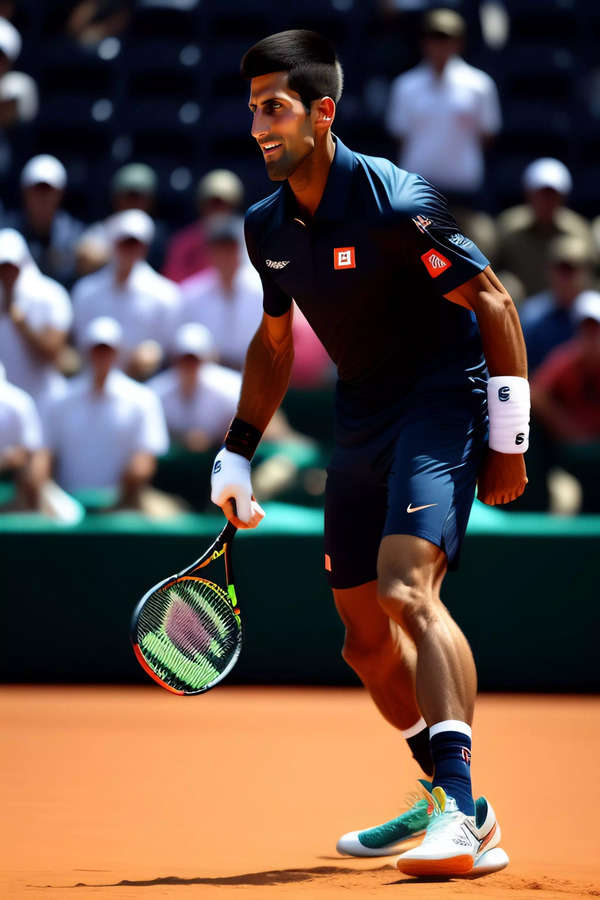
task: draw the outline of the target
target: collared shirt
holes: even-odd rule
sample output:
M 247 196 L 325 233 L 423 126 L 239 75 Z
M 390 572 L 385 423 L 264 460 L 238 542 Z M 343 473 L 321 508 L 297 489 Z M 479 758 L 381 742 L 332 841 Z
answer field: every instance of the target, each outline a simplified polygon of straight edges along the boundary
M 9 447 L 23 447 L 30 451 L 40 448 L 42 444 L 40 420 L 33 400 L 26 392 L 6 381 L 2 373 L 0 376 L 0 454 Z
M 50 398 L 61 396 L 64 392 L 66 384 L 65 380 L 52 364 L 44 361 L 36 355 L 12 320 L 2 297 L 0 301 L 0 361 L 4 364 L 8 380 L 30 394 L 38 406 Z M 67 333 L 73 320 L 69 295 L 59 283 L 41 274 L 33 261 L 27 261 L 22 268 L 14 287 L 14 305 L 23 313 L 25 322 L 29 329 L 38 334 L 50 328 Z
M 184 281 L 181 286 L 182 299 L 179 323 L 198 322 L 206 326 L 213 336 L 220 360 L 225 365 L 238 369 L 243 367 L 248 345 L 257 330 L 262 314 L 262 294 L 260 280 L 250 266 L 240 265 L 236 273 L 231 294 L 227 294 L 223 289 L 219 275 L 214 269 L 210 269 Z
M 122 286 L 117 284 L 114 266 L 110 264 L 98 271 L 83 278 L 75 284 L 72 294 L 74 317 L 74 329 L 76 342 L 80 345 L 86 327 L 90 321 L 99 316 L 109 316 L 118 321 L 123 331 L 123 341 L 120 360 L 124 359 L 142 342 L 149 339 L 156 340 L 166 354 L 170 350 L 177 321 L 180 299 L 179 287 L 156 272 L 144 261 L 139 261 L 134 266 L 126 283 Z
M 221 441 L 236 411 L 241 385 L 241 376 L 238 372 L 213 363 L 204 363 L 199 369 L 196 387 L 192 395 L 184 395 L 181 390 L 178 376 L 175 369 L 170 369 L 150 380 L 147 384 L 160 398 L 170 434 L 182 435 L 192 430 L 197 430 L 206 434 L 208 438 L 214 442 Z
M 66 396 L 49 406 L 43 420 L 45 443 L 55 456 L 57 484 L 69 491 L 96 488 L 116 488 L 132 456 L 138 451 L 160 456 L 168 450 L 168 436 L 160 401 L 149 388 L 134 381 L 117 369 L 109 373 L 101 394 L 94 390 L 90 373 L 85 373 L 71 382 Z
M 452 369 L 464 372 L 484 365 L 479 334 L 473 314 L 443 297 L 487 267 L 487 260 L 467 237 L 460 234 L 441 196 L 422 177 L 402 171 L 388 161 L 351 152 L 338 138 L 335 155 L 320 205 L 310 223 L 302 221 L 288 182 L 247 212 L 246 235 L 249 254 L 263 281 L 265 311 L 274 317 L 283 314 L 295 300 L 337 366 L 341 383 L 370 385 L 371 394 L 382 394 L 385 385 L 391 394 L 410 389 L 420 376 Z
M 399 165 L 410 171 L 417 171 L 442 191 L 473 192 L 481 187 L 484 174 L 484 162 L 481 144 L 482 136 L 498 134 L 501 126 L 501 115 L 496 86 L 492 78 L 484 72 L 468 64 L 461 57 L 452 57 L 439 77 L 428 63 L 424 62 L 395 79 L 392 84 L 386 120 L 387 127 L 392 135 L 403 140 Z
M 546 290 L 524 301 L 519 310 L 522 328 L 527 350 L 528 360 L 528 369 L 531 375 L 557 346 L 571 339 L 575 333 L 575 324 L 572 309 L 558 303 L 552 291 Z

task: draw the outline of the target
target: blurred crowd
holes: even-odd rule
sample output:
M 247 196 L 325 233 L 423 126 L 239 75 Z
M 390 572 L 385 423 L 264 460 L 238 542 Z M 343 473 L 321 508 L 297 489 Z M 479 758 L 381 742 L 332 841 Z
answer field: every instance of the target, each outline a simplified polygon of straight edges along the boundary
M 207 169 L 192 187 L 196 215 L 191 222 L 174 221 L 160 212 L 160 172 L 141 157 L 115 168 L 104 188 L 111 202 L 101 219 L 86 221 L 71 212 L 69 164 L 43 151 L 25 160 L 18 174 L 18 187 L 0 207 L 0 487 L 9 486 L 2 509 L 40 511 L 66 521 L 76 521 L 82 509 L 139 510 L 158 518 L 206 508 L 210 461 L 236 408 L 245 353 L 262 313 L 261 281 L 247 259 L 242 229 L 249 184 L 228 168 Z M 418 9 L 419 61 L 389 82 L 381 123 L 396 148 L 398 165 L 424 175 L 444 193 L 460 226 L 486 254 L 518 306 L 529 356 L 533 433 L 529 455 L 530 489 L 514 507 L 568 513 L 600 511 L 600 491 L 596 471 L 600 456 L 600 295 L 598 289 L 600 218 L 590 221 L 569 205 L 577 177 L 563 161 L 549 156 L 528 159 L 518 174 L 521 203 L 493 212 L 488 201 L 487 155 L 503 129 L 502 97 L 492 76 L 463 58 L 468 22 L 454 8 Z M 319 399 L 330 395 L 334 374 L 324 350 L 297 309 L 294 321 L 296 356 L 290 391 L 309 411 L 297 418 L 280 411 L 267 433 L 256 476 L 262 496 L 321 503 L 329 421 L 317 414 Z M 23 41 L 11 18 L 18 20 L 18 2 L 0 2 L 0 157 L 13 160 L 12 131 L 38 115 L 38 88 L 30 74 L 15 71 Z M 94 44 L 126 29 L 135 9 L 132 2 L 61 3 L 61 25 L 74 41 Z M 401 1 L 382 7 L 382 16 L 403 14 Z

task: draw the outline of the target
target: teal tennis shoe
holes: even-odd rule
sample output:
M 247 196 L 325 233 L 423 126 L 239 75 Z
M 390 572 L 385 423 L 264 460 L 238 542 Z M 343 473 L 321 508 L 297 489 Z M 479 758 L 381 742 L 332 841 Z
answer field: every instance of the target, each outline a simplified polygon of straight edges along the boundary
M 396 817 L 382 824 L 359 831 L 354 831 L 344 834 L 337 842 L 337 851 L 342 854 L 363 857 L 372 857 L 396 855 L 402 852 L 406 842 L 425 833 L 428 823 L 428 811 L 431 800 L 425 796 L 419 795 L 412 798 L 411 804 L 407 810 Z M 430 782 L 422 780 L 420 782 L 428 793 L 433 789 Z

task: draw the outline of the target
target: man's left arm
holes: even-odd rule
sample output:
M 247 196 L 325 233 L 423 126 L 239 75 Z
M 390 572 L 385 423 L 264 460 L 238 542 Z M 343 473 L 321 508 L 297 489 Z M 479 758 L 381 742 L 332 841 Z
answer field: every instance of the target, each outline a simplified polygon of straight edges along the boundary
M 490 378 L 514 377 L 527 380 L 527 353 L 518 315 L 512 299 L 490 267 L 488 265 L 483 271 L 455 289 L 444 295 L 448 300 L 473 311 L 477 319 Z M 523 452 L 501 452 L 490 448 L 480 470 L 478 482 L 478 498 L 489 505 L 508 503 L 523 494 L 527 480 Z M 526 389 L 526 385 L 516 381 L 516 387 Z M 500 402 L 501 414 L 509 410 Z M 521 409 L 526 400 L 522 399 Z

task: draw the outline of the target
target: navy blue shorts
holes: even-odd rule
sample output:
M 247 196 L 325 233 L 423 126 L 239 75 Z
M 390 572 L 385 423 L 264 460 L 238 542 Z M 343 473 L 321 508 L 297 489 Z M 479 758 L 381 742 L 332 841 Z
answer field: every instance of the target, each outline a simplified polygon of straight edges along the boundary
M 487 439 L 486 378 L 462 375 L 441 387 L 430 381 L 401 401 L 375 413 L 357 415 L 351 400 L 338 394 L 336 409 L 336 446 L 328 471 L 325 508 L 325 566 L 331 587 L 343 589 L 356 586 L 376 579 L 378 550 L 382 537 L 391 534 L 407 534 L 424 538 L 446 552 L 450 568 L 456 568 L 474 496 L 477 477 Z

